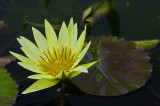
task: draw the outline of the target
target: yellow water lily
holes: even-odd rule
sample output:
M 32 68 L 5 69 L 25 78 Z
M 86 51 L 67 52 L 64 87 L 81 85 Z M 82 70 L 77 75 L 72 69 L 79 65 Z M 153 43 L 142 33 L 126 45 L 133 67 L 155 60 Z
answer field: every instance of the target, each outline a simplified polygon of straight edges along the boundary
M 87 69 L 96 63 L 97 61 L 92 62 L 90 63 L 84 64 L 77 66 L 79 63 L 84 57 L 90 46 L 91 42 L 88 43 L 83 50 L 82 50 L 85 39 L 86 31 L 86 27 L 84 30 L 81 34 L 78 40 L 77 37 L 77 32 L 78 34 L 77 27 L 77 23 L 74 24 L 72 17 L 67 28 L 65 22 L 62 23 L 61 30 L 60 28 L 58 39 L 54 30 L 47 20 L 45 20 L 45 29 L 46 39 L 37 29 L 33 28 L 32 28 L 35 41 L 37 45 L 37 46 L 27 39 L 27 38 L 20 36 L 20 38 L 17 38 L 18 42 L 22 45 L 21 49 L 25 54 L 27 57 L 21 55 L 10 51 L 10 53 L 20 60 L 22 62 L 18 62 L 18 64 L 27 69 L 33 72 L 38 73 L 27 77 L 32 79 L 36 79 L 38 80 L 34 83 L 23 92 L 21 93 L 24 94 L 41 90 L 55 85 L 60 81 L 63 79 L 71 78 L 76 76 L 83 72 L 84 73 L 88 73 Z

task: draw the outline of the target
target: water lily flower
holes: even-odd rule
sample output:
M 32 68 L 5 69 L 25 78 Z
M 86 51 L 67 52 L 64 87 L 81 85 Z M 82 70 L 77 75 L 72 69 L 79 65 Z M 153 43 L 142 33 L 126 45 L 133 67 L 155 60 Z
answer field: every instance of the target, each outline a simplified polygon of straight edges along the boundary
M 23 92 L 21 93 L 24 94 L 29 93 L 41 90 L 55 85 L 60 81 L 64 79 L 71 78 L 76 76 L 83 72 L 84 73 L 88 73 L 87 69 L 99 61 L 95 61 L 90 63 L 84 64 L 77 66 L 79 63 L 84 57 L 90 46 L 91 42 L 88 43 L 83 50 L 82 50 L 85 39 L 86 31 L 86 27 L 84 30 L 81 34 L 78 40 L 77 37 L 77 23 L 74 24 L 72 17 L 67 28 L 65 22 L 62 23 L 61 30 L 60 28 L 58 39 L 54 30 L 47 20 L 45 20 L 45 29 L 46 39 L 37 29 L 33 28 L 32 28 L 35 41 L 37 45 L 37 46 L 27 39 L 27 38 L 20 36 L 20 38 L 17 38 L 18 42 L 22 45 L 21 50 L 24 52 L 27 57 L 21 55 L 10 51 L 10 53 L 20 60 L 22 62 L 18 62 L 18 64 L 27 69 L 31 71 L 36 73 L 36 74 L 28 76 L 29 79 L 36 79 L 38 80 L 34 83 Z

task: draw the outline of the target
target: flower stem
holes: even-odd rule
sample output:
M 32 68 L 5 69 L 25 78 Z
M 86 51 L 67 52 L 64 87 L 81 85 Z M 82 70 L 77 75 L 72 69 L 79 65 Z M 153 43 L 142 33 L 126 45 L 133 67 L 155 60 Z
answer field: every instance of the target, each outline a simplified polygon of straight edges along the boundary
M 62 85 L 60 92 L 60 106 L 64 106 L 65 102 L 65 86 L 67 85 L 63 84 Z

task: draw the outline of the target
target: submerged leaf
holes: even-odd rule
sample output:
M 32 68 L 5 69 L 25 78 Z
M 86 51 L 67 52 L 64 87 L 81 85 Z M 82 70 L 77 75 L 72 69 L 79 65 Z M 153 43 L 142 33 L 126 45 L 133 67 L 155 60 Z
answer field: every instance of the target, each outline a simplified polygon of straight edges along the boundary
M 23 18 L 23 21 L 26 22 L 24 23 L 35 27 L 39 27 L 44 28 L 46 26 L 43 24 L 33 23 L 28 21 L 26 18 Z M 59 25 L 52 25 L 52 26 L 55 30 L 59 30 L 61 26 Z
M 96 38 L 92 39 L 92 45 L 90 51 L 90 55 L 89 52 L 86 56 L 86 60 L 88 61 L 92 61 L 96 59 L 100 59 L 99 65 L 97 67 L 93 67 L 88 70 L 89 74 L 80 74 L 79 76 L 72 78 L 71 82 L 76 86 L 80 88 L 83 91 L 90 94 L 94 95 L 109 96 L 113 96 L 122 95 L 134 90 L 135 90 L 145 85 L 146 81 L 150 78 L 152 69 L 151 70 L 152 66 L 149 60 L 148 54 L 143 52 L 142 49 L 137 49 L 134 43 L 130 42 L 127 42 L 123 39 L 115 40 L 117 39 L 113 37 L 109 37 L 105 38 L 104 37 L 100 38 Z M 101 42 L 100 47 L 95 46 L 97 45 L 100 43 L 99 42 Z M 98 49 L 101 52 L 97 53 Z
M 15 84 L 15 83 L 11 78 L 10 76 L 5 69 L 1 68 L 0 69 L 0 106 L 11 106 L 13 104 L 16 97 L 16 94 L 19 92 L 15 89 L 17 89 L 17 84 Z
M 2 29 L 5 25 L 4 21 L 0 21 L 0 29 Z
M 46 9 L 48 9 L 51 2 L 51 0 L 44 0 L 44 4 Z
M 3 38 L 1 37 L 6 37 L 11 34 L 12 34 L 12 32 L 8 26 L 9 25 L 5 24 L 5 22 L 0 20 L 0 35 L 2 40 Z M 2 45 L 1 44 L 1 46 L 2 46 Z

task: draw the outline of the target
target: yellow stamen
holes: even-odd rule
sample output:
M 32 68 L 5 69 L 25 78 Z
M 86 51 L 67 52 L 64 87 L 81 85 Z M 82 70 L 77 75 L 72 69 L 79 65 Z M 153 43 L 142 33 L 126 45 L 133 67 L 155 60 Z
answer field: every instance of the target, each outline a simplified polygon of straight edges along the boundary
M 37 64 L 41 66 L 40 72 L 41 71 L 43 71 L 45 74 L 50 75 L 55 77 L 57 75 L 63 70 L 67 71 L 65 72 L 69 72 L 69 71 L 71 68 L 73 64 L 77 59 L 77 54 L 72 52 L 71 48 L 63 47 L 63 45 L 61 49 L 58 48 L 56 51 L 54 47 L 53 49 L 53 52 L 51 53 L 48 49 L 48 53 L 44 53 L 45 57 L 46 55 L 47 60 L 42 57 L 41 58 L 39 61 L 39 64 Z

